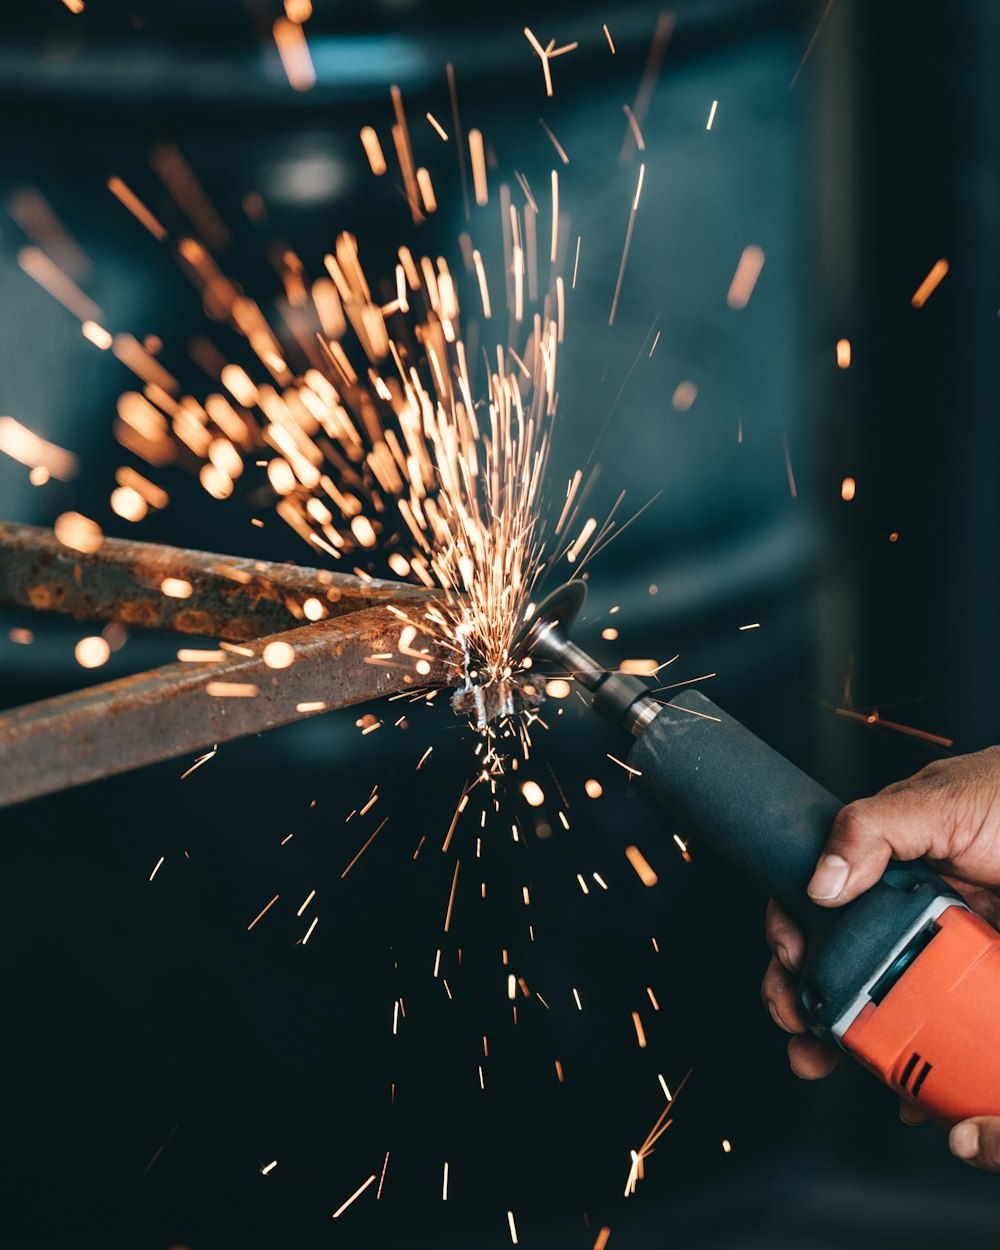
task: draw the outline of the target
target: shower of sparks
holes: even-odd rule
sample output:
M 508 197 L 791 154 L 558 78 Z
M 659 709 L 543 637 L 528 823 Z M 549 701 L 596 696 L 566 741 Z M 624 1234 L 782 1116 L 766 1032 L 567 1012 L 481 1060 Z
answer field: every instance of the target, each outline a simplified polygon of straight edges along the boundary
M 631 1164 L 624 1191 L 624 1197 L 635 1195 L 638 1180 L 644 1179 L 644 1161 L 654 1152 L 655 1144 L 671 1125 L 673 1121 L 670 1113 L 677 1098 L 684 1088 L 691 1074 L 689 1070 L 674 1093 L 673 1099 L 668 1099 L 668 1105 L 662 1110 L 638 1151 L 631 1151 Z M 661 1084 L 666 1088 L 661 1076 Z

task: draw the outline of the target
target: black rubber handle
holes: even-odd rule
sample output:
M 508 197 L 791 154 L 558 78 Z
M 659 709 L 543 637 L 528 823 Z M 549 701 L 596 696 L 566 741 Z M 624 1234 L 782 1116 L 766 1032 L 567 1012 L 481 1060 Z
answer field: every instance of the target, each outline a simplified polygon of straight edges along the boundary
M 828 1035 L 870 980 L 883 958 L 919 923 L 936 897 L 956 895 L 923 861 L 889 863 L 880 881 L 852 902 L 837 908 L 822 908 L 810 900 L 805 891 L 842 803 L 696 690 L 687 690 L 662 709 L 644 731 L 628 756 L 629 765 L 640 772 L 639 783 L 689 831 L 697 834 L 780 903 L 800 924 L 808 937 L 807 954 L 798 992 L 802 1016 L 816 1032 Z
M 627 763 L 642 774 L 636 781 L 688 830 L 696 833 L 779 902 L 812 937 L 827 929 L 832 912 L 813 903 L 804 891 L 842 803 L 695 689 L 676 696 L 653 720 L 631 750 Z

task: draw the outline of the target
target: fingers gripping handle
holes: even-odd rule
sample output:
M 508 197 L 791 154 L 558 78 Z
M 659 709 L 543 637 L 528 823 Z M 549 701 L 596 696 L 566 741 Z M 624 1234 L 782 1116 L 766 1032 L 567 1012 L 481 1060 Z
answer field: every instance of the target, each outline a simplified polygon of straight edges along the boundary
M 657 715 L 630 752 L 628 764 L 642 773 L 638 783 L 686 828 L 702 836 L 717 851 L 771 895 L 813 936 L 828 926 L 831 913 L 810 901 L 805 890 L 842 803 L 695 689 L 678 696 Z

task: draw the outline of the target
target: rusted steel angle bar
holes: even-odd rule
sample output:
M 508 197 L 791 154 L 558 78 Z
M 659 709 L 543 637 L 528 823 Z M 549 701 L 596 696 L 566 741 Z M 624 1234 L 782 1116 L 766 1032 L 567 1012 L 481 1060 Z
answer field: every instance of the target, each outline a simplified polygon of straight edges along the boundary
M 412 661 L 398 654 L 401 623 L 381 605 L 259 639 L 244 648 L 252 655 L 226 653 L 226 659 L 193 664 L 176 663 L 0 714 L 0 807 L 189 753 L 319 713 L 448 679 L 430 640 L 417 638 L 414 647 L 430 647 L 431 675 L 416 676 Z M 294 651 L 294 663 L 277 671 L 261 658 L 268 642 L 287 642 Z
M 52 530 L 0 522 L 0 601 L 2 605 L 63 613 L 82 620 L 119 621 L 128 625 L 219 638 L 238 642 L 276 633 L 309 619 L 302 606 L 309 598 L 318 600 L 327 616 L 337 616 L 388 603 L 411 610 L 433 601 L 434 593 L 416 586 L 327 571 L 105 537 L 97 552 L 83 554 L 60 543 Z M 192 590 L 183 598 L 165 593 L 162 588 L 166 578 L 188 584 Z

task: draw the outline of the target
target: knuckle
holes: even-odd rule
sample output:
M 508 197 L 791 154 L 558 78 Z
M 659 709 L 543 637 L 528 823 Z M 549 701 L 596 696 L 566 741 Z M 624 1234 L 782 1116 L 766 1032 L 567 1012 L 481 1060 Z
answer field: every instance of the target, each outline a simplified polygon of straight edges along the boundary
M 870 800 L 861 799 L 850 803 L 841 809 L 834 821 L 833 832 L 833 838 L 848 842 L 855 842 L 865 835 L 870 827 Z

